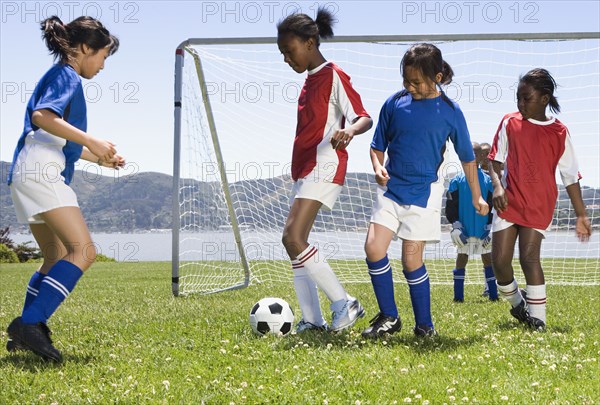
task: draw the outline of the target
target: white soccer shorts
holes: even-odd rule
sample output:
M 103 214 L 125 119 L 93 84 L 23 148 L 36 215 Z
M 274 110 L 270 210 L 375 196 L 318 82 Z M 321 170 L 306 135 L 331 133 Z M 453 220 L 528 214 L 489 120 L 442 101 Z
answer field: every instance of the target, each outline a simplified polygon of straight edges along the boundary
M 493 233 L 501 231 L 510 227 L 511 226 L 515 225 L 515 224 L 506 220 L 505 220 L 498 216 L 496 211 L 494 208 L 493 213 L 492 230 L 492 234 Z M 545 238 L 546 230 L 536 229 L 538 228 L 531 228 L 541 233 L 544 238 Z
M 72 188 L 64 183 L 64 178 L 59 174 L 65 169 L 65 159 L 61 145 L 49 145 L 30 141 L 28 136 L 26 142 L 17 159 L 10 188 L 18 222 L 28 224 L 44 223 L 39 214 L 56 208 L 70 206 L 79 207 L 76 195 Z
M 371 222 L 384 226 L 394 232 L 398 238 L 417 241 L 438 242 L 441 236 L 441 215 L 440 211 L 430 208 L 425 208 L 414 205 L 400 205 L 384 195 L 384 189 L 378 186 L 377 197 L 372 213 Z
M 304 178 L 299 179 L 294 183 L 289 201 L 290 205 L 291 206 L 296 198 L 315 200 L 321 202 L 324 208 L 330 210 L 333 208 L 342 190 L 342 186 L 331 182 L 317 181 L 310 175 Z

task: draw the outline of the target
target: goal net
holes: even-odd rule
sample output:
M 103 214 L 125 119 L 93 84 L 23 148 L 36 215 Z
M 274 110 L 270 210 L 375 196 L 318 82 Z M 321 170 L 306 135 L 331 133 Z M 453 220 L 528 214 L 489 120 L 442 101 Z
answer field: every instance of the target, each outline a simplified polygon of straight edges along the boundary
M 291 152 L 295 132 L 298 96 L 306 74 L 298 75 L 285 64 L 273 38 L 243 39 L 189 39 L 177 49 L 175 83 L 175 141 L 173 215 L 173 289 L 174 294 L 207 293 L 246 286 L 251 283 L 288 282 L 292 280 L 292 268 L 280 238 L 289 209 Z M 574 233 L 575 216 L 567 194 L 558 177 L 559 196 L 552 224 L 542 245 L 543 264 L 547 282 L 553 284 L 599 284 L 600 216 L 598 145 L 600 129 L 599 34 L 547 34 L 404 37 L 339 37 L 321 44 L 321 52 L 348 72 L 376 126 L 382 103 L 402 86 L 399 65 L 402 55 L 413 42 L 435 42 L 455 72 L 454 81 L 445 88 L 447 95 L 459 103 L 466 116 L 472 140 L 491 143 L 502 115 L 516 110 L 516 86 L 520 75 L 535 67 L 544 67 L 551 72 L 559 85 L 557 93 L 562 111 L 559 118 L 570 130 L 583 177 L 581 184 L 588 214 L 595 227 L 595 234 L 588 243 L 580 243 Z M 369 157 L 369 145 L 373 134 L 373 130 L 355 138 L 349 148 L 348 174 L 342 194 L 333 210 L 319 212 L 309 239 L 328 260 L 342 283 L 369 282 L 363 247 L 375 193 L 375 184 Z M 426 246 L 425 259 L 432 283 L 451 283 L 456 251 L 450 240 L 448 225 L 442 214 L 442 241 Z M 481 257 L 471 257 L 467 269 L 466 283 L 484 283 Z M 450 145 L 451 157 L 442 170 L 446 184 L 462 169 Z M 395 267 L 401 269 L 400 241 L 392 243 L 389 253 Z M 395 271 L 396 282 L 404 282 L 401 271 Z

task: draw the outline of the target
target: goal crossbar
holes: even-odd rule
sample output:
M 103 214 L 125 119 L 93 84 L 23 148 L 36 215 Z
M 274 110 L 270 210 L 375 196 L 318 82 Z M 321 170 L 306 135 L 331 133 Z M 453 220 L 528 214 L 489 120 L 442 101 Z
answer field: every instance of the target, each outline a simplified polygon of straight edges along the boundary
M 334 42 L 338 43 L 351 42 L 377 42 L 381 43 L 390 42 L 401 43 L 424 42 L 478 41 L 497 40 L 521 40 L 526 41 L 596 39 L 600 39 L 600 32 L 578 32 L 554 33 L 488 33 L 466 34 L 421 34 L 399 35 L 377 35 L 355 36 L 336 36 L 331 39 L 323 39 L 322 42 Z M 180 44 L 177 49 L 197 45 L 270 44 L 275 44 L 277 41 L 277 37 L 231 37 L 229 38 L 190 38 Z

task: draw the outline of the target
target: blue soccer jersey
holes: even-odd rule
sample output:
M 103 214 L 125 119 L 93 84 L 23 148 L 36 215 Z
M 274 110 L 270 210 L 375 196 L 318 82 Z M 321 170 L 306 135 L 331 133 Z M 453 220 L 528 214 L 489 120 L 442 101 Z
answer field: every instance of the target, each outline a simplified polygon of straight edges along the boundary
M 33 111 L 44 109 L 50 110 L 77 128 L 85 132 L 87 131 L 87 114 L 86 105 L 81 78 L 71 65 L 59 63 L 52 66 L 44 75 L 36 86 L 28 102 L 24 122 L 24 129 L 17 145 L 8 177 L 8 184 L 11 184 L 14 165 L 20 152 L 25 144 L 25 138 L 32 132 L 39 130 L 31 121 Z M 61 174 L 65 179 L 66 185 L 71 182 L 74 172 L 74 163 L 80 158 L 83 146 L 67 140 L 62 150 L 65 156 L 65 169 Z
M 444 191 L 443 177 L 440 172 L 446 153 L 446 145 L 448 140 L 452 141 L 455 150 L 461 162 L 469 162 L 475 159 L 468 130 L 464 116 L 459 106 L 444 95 L 435 98 L 414 100 L 409 92 L 402 91 L 387 99 L 381 110 L 379 119 L 371 145 L 373 149 L 388 153 L 386 168 L 390 177 L 387 186 L 387 190 L 384 195 L 401 205 L 413 205 L 441 210 L 441 198 Z
M 472 194 L 467 180 L 463 172 L 452 179 L 449 185 L 448 192 L 451 196 L 450 198 L 454 198 L 458 197 L 458 218 L 454 220 L 460 221 L 463 226 L 463 232 L 466 237 L 475 237 L 480 238 L 486 231 L 486 226 L 491 223 L 491 215 L 482 216 L 478 214 L 472 204 Z M 478 178 L 482 196 L 491 204 L 491 196 L 493 193 L 493 186 L 489 175 L 483 172 L 482 168 L 478 168 Z M 448 211 L 448 204 L 446 208 Z

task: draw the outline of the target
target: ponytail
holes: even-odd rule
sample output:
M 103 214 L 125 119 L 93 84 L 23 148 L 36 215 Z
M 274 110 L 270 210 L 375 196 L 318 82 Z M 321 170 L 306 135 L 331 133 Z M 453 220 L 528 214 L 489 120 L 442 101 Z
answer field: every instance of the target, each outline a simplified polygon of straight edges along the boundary
M 451 67 L 447 62 L 443 60 L 442 63 L 442 78 L 440 82 L 441 85 L 446 85 L 451 83 L 454 75 L 453 69 Z
M 299 13 L 295 13 L 288 16 L 282 21 L 277 24 L 278 36 L 281 37 L 290 34 L 298 37 L 305 41 L 310 39 L 314 39 L 317 46 L 320 46 L 320 38 L 326 39 L 333 37 L 333 26 L 336 21 L 332 13 L 328 10 L 324 8 L 319 8 L 315 20 L 305 14 Z
M 62 22 L 60 18 L 56 16 L 53 16 L 42 21 L 41 24 L 42 37 L 44 40 L 48 49 L 55 59 L 65 63 L 68 61 L 69 57 L 73 52 L 70 44 L 69 37 L 66 26 Z
M 333 16 L 331 12 L 324 8 L 319 8 L 317 14 L 315 22 L 318 28 L 319 37 L 324 39 L 331 38 L 334 36 L 333 30 L 333 26 L 336 21 Z

